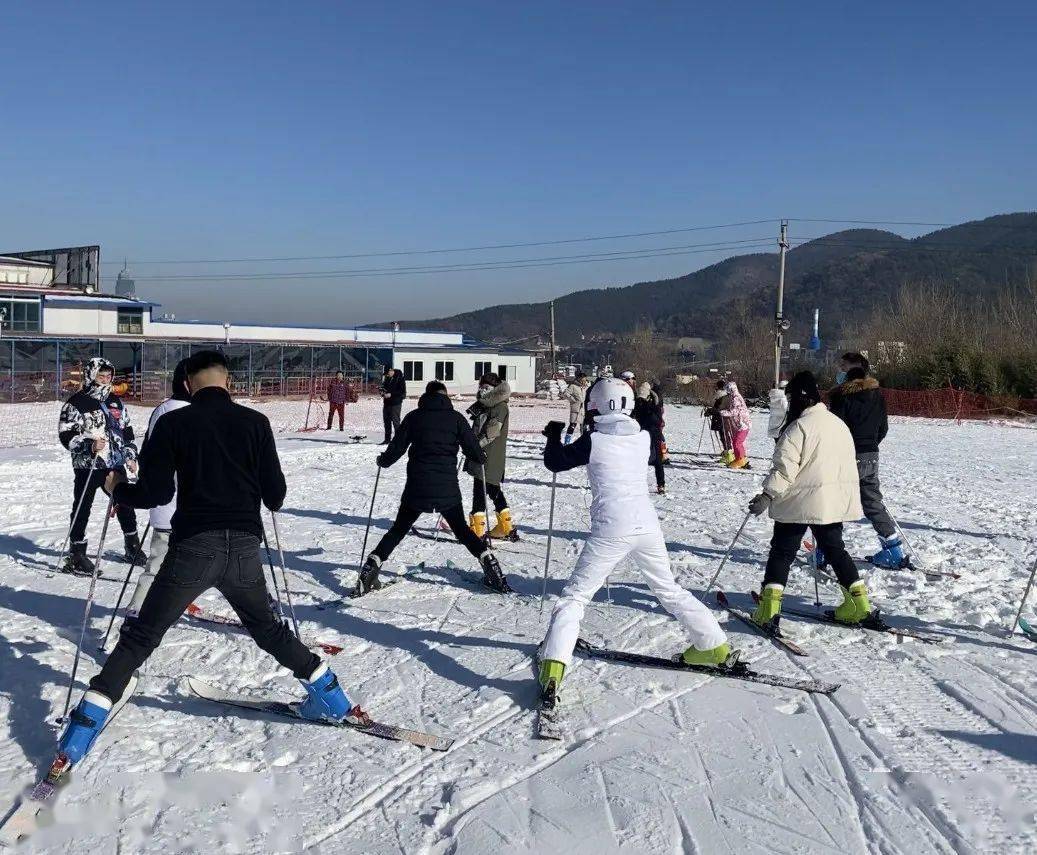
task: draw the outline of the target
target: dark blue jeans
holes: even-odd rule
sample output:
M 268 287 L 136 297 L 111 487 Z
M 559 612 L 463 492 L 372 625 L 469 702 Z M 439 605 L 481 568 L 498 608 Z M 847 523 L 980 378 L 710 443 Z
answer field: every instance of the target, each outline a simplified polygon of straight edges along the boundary
M 226 598 L 257 645 L 300 679 L 307 679 L 320 664 L 320 658 L 301 643 L 270 606 L 259 549 L 259 539 L 254 535 L 236 531 L 221 530 L 202 533 L 176 542 L 171 546 L 143 603 L 138 618 L 124 621 L 118 643 L 100 671 L 90 682 L 90 688 L 113 700 L 121 697 L 133 672 L 143 664 L 160 643 L 166 632 L 180 617 L 189 604 L 208 589 L 215 588 Z

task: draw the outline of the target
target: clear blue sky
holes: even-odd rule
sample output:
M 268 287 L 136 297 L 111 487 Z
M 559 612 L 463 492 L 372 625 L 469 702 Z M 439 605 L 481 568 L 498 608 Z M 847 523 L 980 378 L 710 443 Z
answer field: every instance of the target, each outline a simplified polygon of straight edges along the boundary
M 250 282 L 146 282 L 144 276 L 355 269 L 554 256 L 760 237 L 776 231 L 772 225 L 644 239 L 433 256 L 160 266 L 146 260 L 328 255 L 546 240 L 781 217 L 875 218 L 953 222 L 1037 207 L 1037 2 L 830 2 L 709 4 L 688 2 L 209 3 L 22 3 L 5 6 L 0 82 L 4 106 L 0 250 L 100 242 L 105 261 L 129 257 L 141 291 L 183 316 L 341 324 L 431 315 L 685 273 L 730 255 L 733 251 L 513 270 Z M 818 234 L 824 227 L 793 224 L 793 235 Z

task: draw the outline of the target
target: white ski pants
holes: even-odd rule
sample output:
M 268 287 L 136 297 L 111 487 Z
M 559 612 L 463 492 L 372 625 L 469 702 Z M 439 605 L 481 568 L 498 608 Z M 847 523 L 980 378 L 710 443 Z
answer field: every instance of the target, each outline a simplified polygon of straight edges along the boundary
M 539 657 L 570 664 L 585 608 L 610 574 L 624 558 L 631 557 L 662 606 L 681 623 L 695 648 L 701 650 L 711 649 L 725 643 L 726 636 L 711 611 L 689 592 L 677 584 L 673 576 L 663 534 L 659 532 L 619 538 L 591 537 L 586 541 L 570 579 L 553 609 L 549 629 Z
M 138 614 L 142 604 L 165 558 L 169 548 L 170 532 L 157 529 L 152 529 L 149 548 L 149 557 L 139 578 L 133 595 L 127 609 Z

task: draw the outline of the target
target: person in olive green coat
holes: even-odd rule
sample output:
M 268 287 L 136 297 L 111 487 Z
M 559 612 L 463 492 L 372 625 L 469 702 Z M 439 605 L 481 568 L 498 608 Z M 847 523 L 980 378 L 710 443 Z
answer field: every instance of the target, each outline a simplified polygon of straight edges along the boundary
M 488 372 L 481 377 L 477 401 L 467 410 L 473 421 L 473 428 L 487 457 L 484 469 L 470 462 L 466 466 L 466 472 L 474 477 L 472 512 L 470 518 L 470 527 L 480 538 L 487 535 L 487 518 L 486 495 L 492 500 L 497 514 L 496 526 L 489 532 L 489 538 L 506 538 L 512 535 L 513 528 L 510 510 L 501 487 L 504 478 L 509 424 L 509 400 L 511 392 L 509 384 L 494 373 Z M 482 478 L 485 470 L 485 486 Z

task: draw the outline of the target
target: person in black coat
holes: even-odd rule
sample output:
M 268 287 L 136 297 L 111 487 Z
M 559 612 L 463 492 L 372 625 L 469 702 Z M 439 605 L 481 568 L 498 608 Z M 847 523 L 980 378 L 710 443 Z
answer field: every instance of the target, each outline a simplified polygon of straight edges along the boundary
M 879 537 L 883 549 L 869 559 L 875 565 L 889 569 L 900 569 L 906 561 L 902 541 L 898 534 L 895 523 L 885 506 L 879 481 L 879 447 L 888 432 L 888 420 L 886 406 L 878 381 L 869 376 L 870 365 L 866 357 L 859 353 L 845 353 L 840 360 L 840 371 L 837 377 L 838 385 L 829 392 L 829 409 L 847 425 L 854 439 L 863 510 Z
M 383 445 L 388 445 L 392 438 L 393 432 L 399 430 L 401 423 L 402 404 L 407 395 L 406 382 L 402 373 L 397 369 L 386 367 L 381 388 L 383 400 L 383 414 L 384 438 Z
M 664 438 L 663 434 L 664 418 L 661 394 L 646 381 L 638 390 L 633 413 L 633 417 L 644 431 L 648 432 L 651 438 L 651 449 L 649 462 L 655 473 L 658 494 L 665 494 L 665 476 L 663 450 Z
M 377 459 L 378 467 L 389 468 L 407 452 L 407 478 L 396 520 L 367 558 L 359 574 L 355 594 L 360 596 L 381 586 L 378 576 L 380 568 L 409 531 L 422 513 L 438 511 L 458 539 L 480 563 L 483 569 L 485 585 L 495 590 L 506 593 L 511 590 L 496 557 L 487 542 L 475 535 L 466 522 L 458 480 L 457 454 L 460 449 L 467 458 L 480 464 L 485 463 L 485 455 L 471 427 L 463 415 L 453 409 L 445 385 L 438 381 L 430 381 L 416 408 L 405 417 L 388 447 Z

